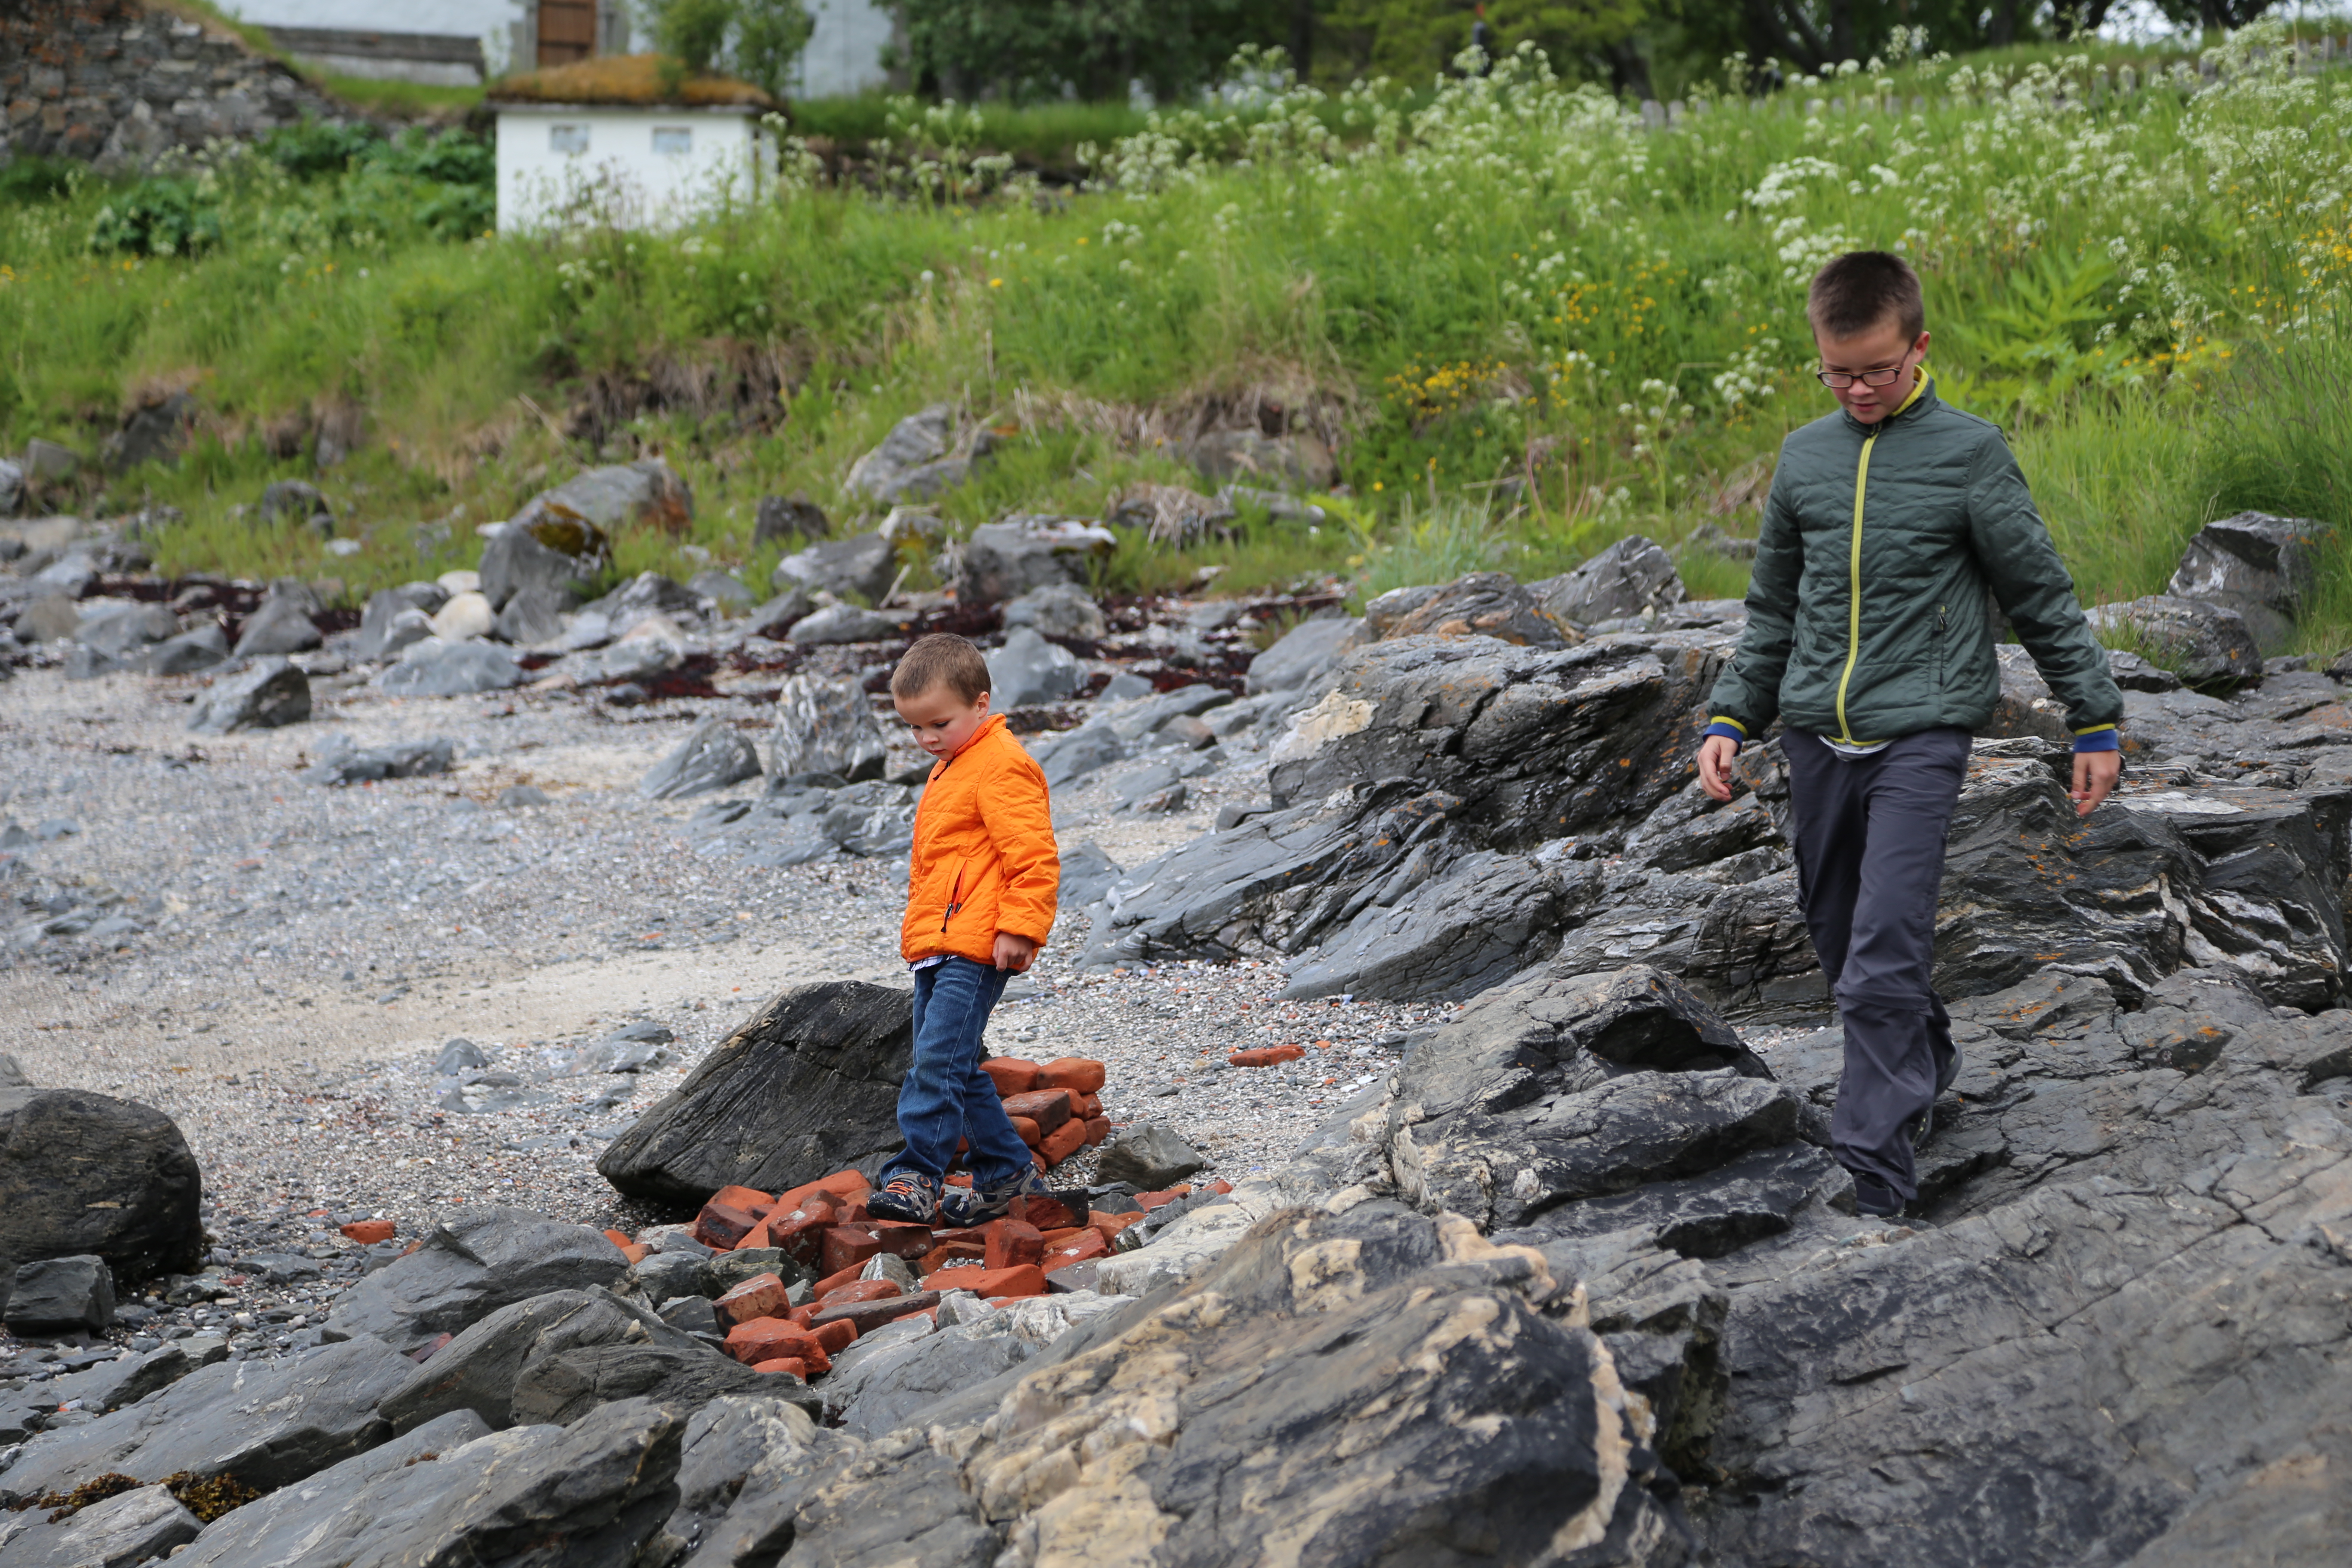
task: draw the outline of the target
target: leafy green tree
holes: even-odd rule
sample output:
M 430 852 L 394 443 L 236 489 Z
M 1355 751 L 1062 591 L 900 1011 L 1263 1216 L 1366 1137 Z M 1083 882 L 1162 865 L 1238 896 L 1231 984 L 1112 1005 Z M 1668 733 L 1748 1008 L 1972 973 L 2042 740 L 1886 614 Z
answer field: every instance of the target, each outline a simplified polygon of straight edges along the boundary
M 689 74 L 723 70 L 753 83 L 774 96 L 784 96 L 793 67 L 813 31 L 813 21 L 799 0 L 637 0 L 638 17 L 659 50 Z
M 1096 100 L 1126 97 L 1129 81 L 1141 80 L 1161 98 L 1186 96 L 1213 79 L 1242 44 L 1290 45 L 1300 20 L 1299 0 L 903 0 L 906 46 L 899 62 L 926 88 L 957 99 L 1000 97 L 1018 101 L 1063 96 L 1066 92 Z
M 1475 0 L 1327 0 L 1318 17 L 1316 65 L 1318 78 L 1342 80 L 1361 74 L 1385 75 L 1405 81 L 1424 80 L 1434 73 L 1450 70 L 1458 54 L 1470 46 L 1480 6 Z M 1529 41 L 1543 49 L 1557 72 L 1568 77 L 1622 75 L 1621 51 L 1628 51 L 1650 8 L 1645 0 L 1488 0 L 1483 8 L 1499 55 Z

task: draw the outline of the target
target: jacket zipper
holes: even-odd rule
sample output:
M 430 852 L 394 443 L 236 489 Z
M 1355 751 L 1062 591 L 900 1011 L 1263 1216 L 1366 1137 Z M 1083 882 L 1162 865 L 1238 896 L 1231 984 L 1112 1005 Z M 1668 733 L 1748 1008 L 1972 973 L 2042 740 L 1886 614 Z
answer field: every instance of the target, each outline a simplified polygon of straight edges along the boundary
M 1885 426 L 1909 409 L 1927 386 L 1924 374 L 1916 374 L 1912 391 L 1895 411 L 1872 427 L 1862 447 L 1858 465 L 1850 546 L 1848 652 L 1838 686 L 1835 706 L 1842 744 L 1853 745 L 1866 744 L 1852 736 L 1846 712 L 1847 693 L 1859 654 L 1860 590 L 1865 489 L 1870 460 L 1874 443 Z
M 960 863 L 951 887 L 950 899 L 946 907 L 940 929 L 942 934 L 947 933 L 950 921 L 961 910 L 961 879 L 963 868 Z

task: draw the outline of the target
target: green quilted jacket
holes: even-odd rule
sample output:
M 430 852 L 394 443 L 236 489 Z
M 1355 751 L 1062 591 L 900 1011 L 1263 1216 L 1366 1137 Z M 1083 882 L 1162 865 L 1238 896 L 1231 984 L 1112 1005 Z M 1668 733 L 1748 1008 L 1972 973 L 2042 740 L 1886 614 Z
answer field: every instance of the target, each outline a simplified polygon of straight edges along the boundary
M 1992 716 L 2000 690 L 1985 591 L 1989 587 L 2067 714 L 2080 750 L 2113 749 L 2122 698 L 2020 470 L 1997 426 L 1943 403 L 1924 377 L 1910 401 L 1874 427 L 1839 410 L 1788 436 L 1762 519 L 1744 638 L 1712 695 L 1713 731 L 1757 736 L 1778 716 L 1790 728 L 1865 745 L 1939 726 L 1978 729 Z

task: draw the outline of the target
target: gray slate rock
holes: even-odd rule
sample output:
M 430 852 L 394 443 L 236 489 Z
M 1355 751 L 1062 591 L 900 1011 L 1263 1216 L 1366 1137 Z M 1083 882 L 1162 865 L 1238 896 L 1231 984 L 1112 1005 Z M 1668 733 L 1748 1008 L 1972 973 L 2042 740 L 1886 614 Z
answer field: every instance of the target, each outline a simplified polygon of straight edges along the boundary
M 1289 490 L 1325 490 L 1337 482 L 1337 468 L 1328 447 L 1317 436 L 1303 432 L 1271 437 L 1255 428 L 1211 431 L 1183 444 L 1180 449 L 1183 458 L 1211 482 L 1236 481 Z
M 954 415 L 950 405 L 932 405 L 898 422 L 879 446 L 856 460 L 844 481 L 845 489 L 885 504 L 929 497 L 962 475 L 944 471 L 954 439 Z
M 626 1270 L 626 1261 L 600 1231 L 562 1224 L 526 1211 L 496 1205 L 466 1205 L 450 1210 L 416 1250 L 362 1279 L 341 1297 L 328 1318 L 331 1332 L 376 1336 L 404 1353 L 426 1345 L 441 1333 L 456 1334 L 504 1306 L 551 1291 L 611 1284 Z
M 731 615 L 751 609 L 755 602 L 755 595 L 741 581 L 728 573 L 707 569 L 690 578 L 687 585 L 691 592 L 714 605 L 719 614 Z
M 47 643 L 70 637 L 79 627 L 81 617 L 74 595 L 52 592 L 36 598 L 16 613 L 12 631 L 17 639 L 28 643 Z
M 1108 557 L 1116 549 L 1117 538 L 1108 530 L 1082 521 L 1016 513 L 996 522 L 977 526 L 964 543 L 956 584 L 959 605 L 987 605 L 1014 599 L 1040 588 L 1059 585 L 1084 587 L 1088 580 L 1088 562 Z
M 2282 652 L 2294 641 L 2296 621 L 2307 607 L 2319 580 L 2323 553 L 2335 530 L 2317 521 L 2245 511 L 2208 524 L 2191 539 L 2165 592 L 2172 597 L 2201 601 L 2239 613 L 2258 647 L 2266 655 Z
M 615 633 L 624 634 L 643 620 L 656 614 L 680 620 L 699 615 L 702 595 L 663 574 L 647 570 L 610 593 L 582 606 L 582 615 L 602 615 Z
M 1114 727 L 1096 720 L 1032 753 L 1038 758 L 1049 786 L 1055 788 L 1075 784 L 1100 769 L 1126 757 L 1128 745 Z
M 482 642 L 443 643 L 429 637 L 404 647 L 400 660 L 378 676 L 373 684 L 388 694 L 411 697 L 447 697 L 509 689 L 521 683 L 526 674 L 505 649 Z
M 542 517 L 562 520 L 576 517 L 606 532 L 632 523 L 646 524 L 672 532 L 681 531 L 693 518 L 694 507 L 690 488 L 663 459 L 657 458 L 588 469 L 532 499 L 509 526 L 527 525 Z
M 1003 645 L 986 656 L 996 710 L 1062 701 L 1075 694 L 1087 679 L 1077 659 L 1066 649 L 1047 640 L 1033 626 L 1017 626 L 1007 635 Z
M 665 637 L 630 637 L 603 647 L 569 653 L 541 673 L 540 679 L 567 680 L 580 687 L 646 680 L 667 672 L 683 662 L 683 649 Z
M 124 1281 L 142 1280 L 167 1270 L 193 1271 L 204 1249 L 200 1217 L 201 1179 L 197 1163 L 175 1123 L 154 1108 L 87 1090 L 11 1088 L 0 1083 L 0 1258 L 24 1261 L 93 1255 L 103 1258 Z
M 1622 538 L 1568 574 L 1530 585 L 1529 591 L 1555 620 L 1580 626 L 1638 616 L 1648 611 L 1664 611 L 1682 602 L 1686 595 L 1672 557 L 1657 543 L 1639 534 Z
M 551 1348 L 617 1341 L 636 1320 L 597 1295 L 579 1289 L 557 1289 L 510 1303 L 469 1325 L 415 1370 L 404 1384 L 384 1397 L 379 1408 L 396 1432 L 405 1432 L 463 1410 L 494 1430 L 520 1423 L 512 1415 L 516 1380 L 525 1363 L 544 1342 Z
M 896 1149 L 899 1142 L 896 1114 L 898 1090 L 911 1058 L 911 1029 L 905 990 L 855 982 L 832 982 L 792 987 L 780 993 L 707 1055 L 683 1083 L 607 1145 L 596 1168 L 619 1192 L 667 1203 L 699 1205 L 723 1185 L 742 1184 L 771 1192 L 782 1191 Z
M 446 604 L 450 595 L 436 583 L 415 582 L 379 591 L 368 597 L 352 652 L 355 658 L 372 660 L 386 658 L 427 635 L 424 623 Z M 416 611 L 415 617 L 399 626 L 404 612 Z
M 759 1373 L 714 1349 L 698 1343 L 662 1345 L 645 1343 L 608 1342 L 536 1352 L 523 1367 L 515 1384 L 513 1412 L 518 1421 L 571 1426 L 614 1402 L 645 1399 L 685 1414 L 723 1395 L 768 1397 L 797 1405 L 814 1417 L 822 1402 L 803 1382 L 787 1374 Z
M 390 1480 L 400 1491 L 440 1495 L 495 1452 L 495 1447 L 469 1447 L 491 1431 L 471 1410 L 443 1415 L 228 1513 L 204 1529 L 192 1549 L 173 1560 L 178 1568 L 286 1568 L 351 1543 L 400 1512 L 383 1484 Z M 524 1445 L 548 1442 L 555 1434 L 541 1428 L 523 1435 Z
M 26 1075 L 20 1064 L 14 1056 L 0 1052 L 0 1090 L 32 1087 L 29 1078 Z
M 803 674 L 788 678 L 777 694 L 777 724 L 772 742 L 768 773 L 772 786 L 800 774 L 828 773 L 850 783 L 881 777 L 887 749 L 881 725 L 861 688 L 855 683 Z
M 1090 840 L 1061 854 L 1058 900 L 1063 909 L 1080 910 L 1095 904 L 1123 875 L 1120 868 L 1095 843 Z
M 288 654 L 317 648 L 324 640 L 308 608 L 297 598 L 274 594 L 265 598 L 241 628 L 233 651 L 240 658 Z
M 1484 636 L 1517 646 L 1560 647 L 1570 639 L 1530 593 L 1505 573 L 1482 571 L 1442 585 L 1400 588 L 1380 596 L 1366 606 L 1365 626 L 1382 637 L 1417 636 L 1453 637 Z
M 797 491 L 787 497 L 765 496 L 757 502 L 752 543 L 755 548 L 772 542 L 794 538 L 815 541 L 828 537 L 832 531 L 831 519 L 804 492 Z
M 653 799 L 684 798 L 729 786 L 762 773 L 757 749 L 725 719 L 704 720 L 682 742 L 640 782 L 639 794 Z
M 247 728 L 276 728 L 307 720 L 312 708 L 308 674 L 282 656 L 263 657 L 238 673 L 219 679 L 197 700 L 187 728 L 196 732 L 222 734 Z
M 746 621 L 745 629 L 748 634 L 782 640 L 792 626 L 813 613 L 816 607 L 814 599 L 796 583 L 752 610 Z
M 112 1273 L 104 1259 L 91 1254 L 30 1261 L 16 1267 L 3 1321 L 11 1333 L 28 1338 L 80 1332 L 101 1333 L 114 1325 L 116 1303 Z
M 1036 1355 L 1035 1347 L 1008 1332 L 971 1335 L 951 1329 L 876 1352 L 828 1377 L 824 1398 L 836 1408 L 840 1428 L 858 1437 L 877 1437 L 907 1426 L 921 1423 L 947 1396 L 1012 1371 Z
M 2239 612 L 2204 600 L 2157 595 L 2127 602 L 2094 606 L 2085 614 L 2103 642 L 2125 644 L 2179 678 L 2188 687 L 2210 694 L 2222 694 L 2262 679 L 2262 651 Z
M 1127 1182 L 1144 1193 L 1167 1189 L 1207 1166 L 1207 1159 L 1171 1129 L 1149 1122 L 1130 1125 L 1118 1131 L 1101 1147 L 1097 1180 L 1103 1183 Z
M 584 602 L 595 579 L 611 567 L 611 549 L 604 526 L 583 515 L 564 513 L 534 500 L 487 544 L 478 565 L 479 589 L 495 609 L 501 608 L 522 588 L 536 587 L 554 592 L 573 603 Z
M 530 584 L 516 591 L 498 612 L 493 626 L 493 636 L 510 646 L 529 647 L 554 642 L 564 634 L 566 615 L 573 606 L 569 595 L 560 590 L 541 584 Z
M 1003 625 L 1009 630 L 1026 626 L 1048 637 L 1097 643 L 1108 635 L 1108 625 L 1098 605 L 1084 589 L 1070 584 L 1053 584 L 1033 589 L 1005 603 L 1002 607 Z
M 449 773 L 454 765 L 456 742 L 447 737 L 430 737 L 362 749 L 346 735 L 336 735 L 321 749 L 319 762 L 299 774 L 304 783 L 332 786 Z
M 1328 673 L 1349 649 L 1369 638 L 1363 621 L 1331 613 L 1300 622 L 1253 659 L 1245 683 L 1250 693 L 1319 689 L 1319 678 Z
M 821 608 L 792 623 L 785 638 L 796 646 L 818 646 L 888 641 L 901 635 L 905 618 L 845 603 Z
M 217 665 L 229 657 L 229 645 L 224 629 L 216 624 L 206 624 L 154 644 L 140 658 L 139 666 L 151 675 L 172 676 L 194 673 Z
M 59 1523 L 47 1524 L 42 1514 L 21 1515 L 20 1532 L 0 1525 L 0 1568 L 127 1568 L 161 1558 L 198 1536 L 200 1521 L 161 1485 L 151 1485 L 107 1499 L 79 1510 Z
M 164 605 L 142 604 L 99 612 L 83 619 L 74 633 L 75 640 L 85 647 L 117 659 L 126 658 L 155 644 L 178 635 L 178 619 Z
M 869 605 L 878 604 L 892 586 L 899 567 L 891 543 L 874 532 L 838 539 L 824 539 L 780 560 L 772 576 L 772 587 L 781 592 L 796 584 L 813 595 L 825 591 L 844 599 L 853 595 Z
M 265 488 L 258 507 L 258 520 L 264 527 L 282 522 L 295 527 L 308 526 L 321 538 L 332 537 L 336 524 L 331 508 L 319 489 L 304 480 L 276 480 Z
M 1328 936 L 1314 952 L 1292 962 L 1284 996 L 1302 998 L 1345 994 L 1365 998 L 1406 999 L 1473 996 L 1550 954 L 1568 914 L 1582 915 L 1598 891 L 1595 878 L 1576 876 L 1531 858 L 1477 850 L 1440 868 L 1433 855 L 1404 868 L 1369 894 L 1348 925 Z
M 361 1337 L 282 1361 L 226 1362 L 199 1370 L 142 1402 L 90 1423 L 44 1432 L 28 1442 L 14 1465 L 0 1473 L 0 1489 L 21 1496 L 70 1489 L 110 1471 L 162 1479 L 185 1469 L 203 1477 L 227 1474 L 265 1491 L 290 1484 L 379 1443 L 390 1433 L 375 1405 L 415 1368 L 378 1339 Z

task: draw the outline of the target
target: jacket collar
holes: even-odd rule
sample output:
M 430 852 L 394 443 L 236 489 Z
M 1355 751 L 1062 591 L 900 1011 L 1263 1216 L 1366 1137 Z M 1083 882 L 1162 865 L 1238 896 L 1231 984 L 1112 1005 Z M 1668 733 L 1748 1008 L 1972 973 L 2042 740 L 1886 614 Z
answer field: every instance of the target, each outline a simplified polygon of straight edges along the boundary
M 931 776 L 936 779 L 953 763 L 971 752 L 994 732 L 1004 730 L 1007 721 L 1003 713 L 993 713 L 981 725 L 957 752 L 935 763 Z
M 1939 403 L 1934 392 L 1934 379 L 1926 374 L 1923 366 L 1909 395 L 1897 409 L 1874 424 L 1865 424 L 1857 420 L 1841 405 L 1840 415 L 1851 430 L 1864 436 L 1882 430 L 1900 420 L 1919 416 L 1932 410 Z

